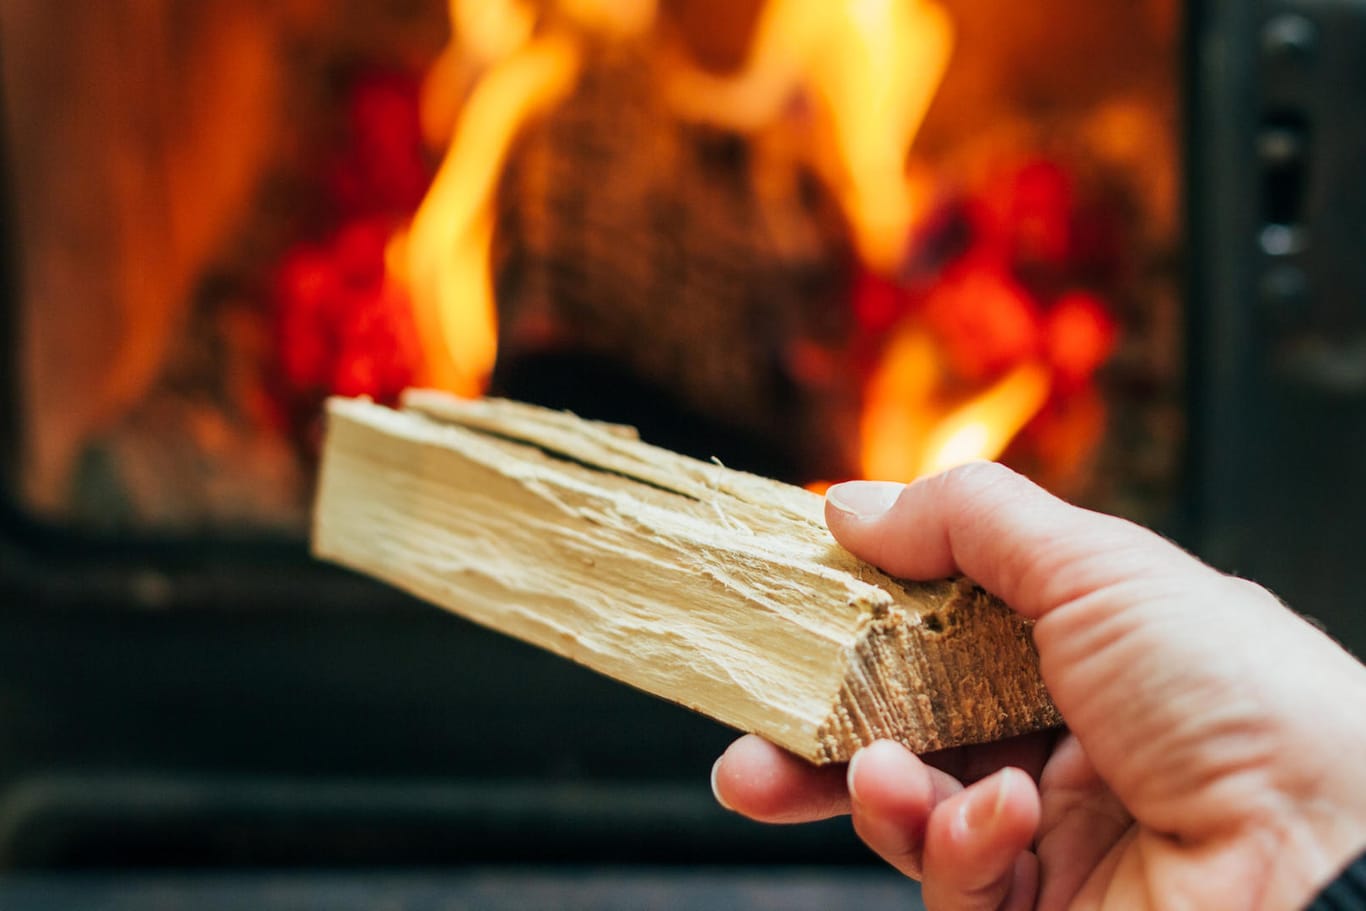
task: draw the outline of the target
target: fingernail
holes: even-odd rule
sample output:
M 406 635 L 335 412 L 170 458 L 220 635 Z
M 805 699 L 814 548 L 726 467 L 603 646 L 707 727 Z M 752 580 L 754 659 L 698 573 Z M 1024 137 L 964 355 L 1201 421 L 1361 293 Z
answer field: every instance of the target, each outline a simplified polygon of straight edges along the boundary
M 974 795 L 965 808 L 963 821 L 968 831 L 979 831 L 992 827 L 1001 816 L 1004 811 L 1007 795 L 1007 781 L 1010 773 L 1008 769 L 1003 769 L 992 776 L 994 786 Z
M 865 752 L 866 748 L 860 748 L 853 756 L 850 761 L 847 770 L 846 781 L 851 800 L 856 803 L 861 802 L 857 793 L 855 785 L 856 771 L 861 759 Z
M 733 808 L 724 800 L 720 793 L 717 782 L 717 778 L 720 764 L 724 757 L 718 757 L 712 767 L 710 775 L 710 783 L 712 792 L 715 800 L 722 808 L 733 812 Z
M 842 512 L 859 519 L 870 519 L 882 515 L 890 509 L 905 488 L 904 484 L 881 481 L 849 481 L 832 486 L 826 493 L 827 502 Z

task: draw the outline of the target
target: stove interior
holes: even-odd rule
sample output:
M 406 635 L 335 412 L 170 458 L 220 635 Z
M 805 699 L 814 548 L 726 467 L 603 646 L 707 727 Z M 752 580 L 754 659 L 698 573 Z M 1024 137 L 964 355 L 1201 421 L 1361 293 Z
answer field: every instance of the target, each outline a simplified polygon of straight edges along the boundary
M 73 15 L 59 4 L 19 4 L 0 36 L 18 275 L 19 501 L 46 524 L 123 537 L 304 534 L 324 398 L 337 393 L 393 401 L 407 385 L 513 397 L 639 426 L 649 441 L 814 488 L 854 476 L 907 480 L 971 459 L 1001 458 L 1068 498 L 1150 522 L 1171 505 L 1183 441 L 1178 9 L 1174 1 L 1005 5 L 979 0 L 389 0 L 384 2 L 113 0 Z

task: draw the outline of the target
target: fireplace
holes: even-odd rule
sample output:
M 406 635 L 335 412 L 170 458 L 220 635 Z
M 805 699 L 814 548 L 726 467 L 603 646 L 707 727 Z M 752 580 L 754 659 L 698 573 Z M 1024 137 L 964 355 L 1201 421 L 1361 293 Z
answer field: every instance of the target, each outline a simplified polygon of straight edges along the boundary
M 391 400 L 409 384 L 514 397 L 639 426 L 652 442 L 813 487 L 860 475 L 905 480 L 972 458 L 1001 458 L 1069 498 L 1159 527 L 1220 566 L 1266 582 L 1360 650 L 1366 625 L 1349 596 L 1365 581 L 1356 554 L 1366 529 L 1366 336 L 1361 104 L 1345 74 L 1366 44 L 1366 18 L 1349 3 L 1326 1 L 1006 5 L 977 0 L 632 0 L 387 0 L 381 3 L 119 1 L 74 16 L 47 3 L 11 3 L 2 14 L 8 292 L 0 312 L 5 463 L 0 551 L 0 731 L 0 865 L 38 867 L 137 864 L 717 861 L 862 858 L 841 829 L 761 833 L 711 808 L 702 780 L 727 731 L 307 559 L 304 542 L 323 397 L 337 393 Z M 550 834 L 528 849 L 522 835 L 549 815 Z
M 310 493 L 319 400 L 328 393 L 392 399 L 409 384 L 518 397 L 641 425 L 648 439 L 809 485 L 863 475 L 908 479 L 969 458 L 1003 457 L 1063 493 L 1152 519 L 1173 499 L 1180 447 L 1178 17 L 1173 3 L 1154 0 L 1120 13 L 1073 13 L 1066 25 L 976 2 L 743 3 L 429 2 L 326 11 L 304 4 L 263 17 L 241 2 L 102 13 L 73 24 L 55 13 L 15 14 L 10 103 L 19 280 L 19 504 L 39 520 L 97 535 L 301 534 Z

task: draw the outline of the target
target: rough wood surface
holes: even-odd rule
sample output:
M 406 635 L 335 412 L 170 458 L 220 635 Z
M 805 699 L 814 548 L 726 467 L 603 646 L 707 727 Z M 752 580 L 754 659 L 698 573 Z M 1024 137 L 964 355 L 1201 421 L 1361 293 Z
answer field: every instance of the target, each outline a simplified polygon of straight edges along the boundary
M 669 107 L 660 44 L 652 38 L 643 45 L 589 48 L 577 86 L 555 109 L 525 125 L 509 156 L 498 190 L 496 228 L 491 267 L 498 293 L 499 351 L 493 386 L 534 398 L 561 395 L 552 375 L 545 389 L 521 386 L 537 374 L 524 368 L 547 355 L 573 354 L 607 360 L 637 382 L 668 391 L 680 407 L 781 450 L 788 463 L 771 468 L 800 476 L 829 477 L 849 473 L 855 454 L 835 445 L 855 433 L 821 433 L 857 414 L 857 385 L 848 371 L 811 369 L 822 357 L 834 361 L 854 331 L 854 311 L 846 302 L 852 267 L 848 231 L 834 195 L 801 157 L 811 140 L 796 124 L 772 124 L 761 139 L 687 122 Z
M 757 734 L 817 763 L 845 761 L 860 745 L 889 736 L 920 752 L 1009 736 L 1059 723 L 1040 679 L 1028 625 L 966 579 L 911 584 L 892 579 L 839 548 L 824 527 L 819 495 L 647 446 L 624 429 L 510 402 L 468 402 L 429 392 L 413 392 L 400 412 L 359 400 L 331 400 L 313 537 L 315 554 L 384 580 L 476 622 L 560 654 L 619 680 Z

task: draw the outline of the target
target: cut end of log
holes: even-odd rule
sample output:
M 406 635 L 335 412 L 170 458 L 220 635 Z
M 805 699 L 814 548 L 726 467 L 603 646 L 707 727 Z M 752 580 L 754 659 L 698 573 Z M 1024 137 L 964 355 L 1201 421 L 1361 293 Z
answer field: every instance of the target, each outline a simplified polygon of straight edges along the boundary
M 761 736 L 815 763 L 843 762 L 874 739 L 891 738 L 919 753 L 992 740 L 1055 725 L 1060 721 L 1040 678 L 1029 624 L 966 579 L 913 584 L 894 580 L 840 548 L 823 525 L 821 497 L 795 487 L 689 458 L 642 443 L 627 430 L 517 403 L 461 400 L 437 393 L 413 392 L 398 412 L 360 399 L 331 401 L 312 536 L 315 555 L 377 577 L 465 618 L 586 665 L 598 672 Z
M 929 583 L 903 583 L 922 608 L 909 614 L 899 606 L 870 619 L 857 642 L 834 709 L 818 733 L 821 751 L 818 762 L 846 762 L 858 748 L 880 739 L 896 740 L 918 753 L 1005 738 L 1062 724 L 1039 675 L 1030 624 L 966 578 Z

